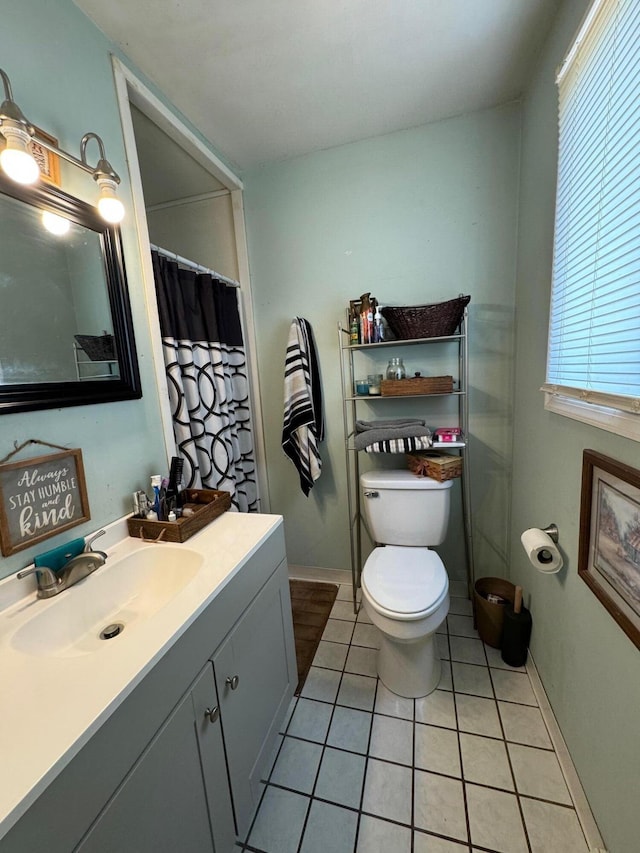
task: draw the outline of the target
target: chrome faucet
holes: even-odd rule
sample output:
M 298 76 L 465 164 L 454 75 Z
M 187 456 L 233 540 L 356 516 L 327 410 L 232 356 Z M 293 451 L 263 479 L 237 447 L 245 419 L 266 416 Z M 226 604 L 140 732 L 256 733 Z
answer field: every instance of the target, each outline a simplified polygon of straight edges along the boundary
M 104 528 L 95 533 L 85 544 L 83 552 L 70 559 L 58 573 L 45 566 L 32 567 L 17 573 L 17 578 L 21 579 L 37 572 L 37 598 L 48 598 L 57 595 L 83 579 L 105 563 L 108 555 L 104 552 L 93 549 L 93 543 L 97 538 L 105 533 Z

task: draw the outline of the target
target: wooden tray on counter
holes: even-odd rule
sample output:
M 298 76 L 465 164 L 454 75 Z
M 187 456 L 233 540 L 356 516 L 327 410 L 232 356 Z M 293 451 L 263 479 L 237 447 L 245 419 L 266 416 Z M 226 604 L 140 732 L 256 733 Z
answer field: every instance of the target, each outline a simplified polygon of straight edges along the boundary
M 154 521 L 133 517 L 127 519 L 128 531 L 130 536 L 152 541 L 184 542 L 230 508 L 231 502 L 230 493 L 225 491 L 202 489 L 188 489 L 183 492 L 183 510 L 188 507 L 194 511 L 192 515 L 182 516 L 174 522 L 166 521 Z

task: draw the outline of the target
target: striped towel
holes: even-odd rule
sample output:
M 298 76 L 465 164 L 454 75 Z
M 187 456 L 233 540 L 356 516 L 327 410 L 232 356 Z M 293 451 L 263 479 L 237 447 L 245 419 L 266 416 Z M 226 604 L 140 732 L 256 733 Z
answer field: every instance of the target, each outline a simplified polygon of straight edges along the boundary
M 416 450 L 427 449 L 430 447 L 430 440 L 428 436 L 417 436 L 413 437 L 397 438 L 375 442 L 365 447 L 364 451 L 368 453 L 408 453 Z
M 284 411 L 282 441 L 282 448 L 299 472 L 301 490 L 307 496 L 321 472 L 322 462 L 317 445 L 324 437 L 324 424 L 321 386 L 318 364 L 311 326 L 305 319 L 297 317 L 293 320 L 289 334 L 285 365 L 284 388 Z

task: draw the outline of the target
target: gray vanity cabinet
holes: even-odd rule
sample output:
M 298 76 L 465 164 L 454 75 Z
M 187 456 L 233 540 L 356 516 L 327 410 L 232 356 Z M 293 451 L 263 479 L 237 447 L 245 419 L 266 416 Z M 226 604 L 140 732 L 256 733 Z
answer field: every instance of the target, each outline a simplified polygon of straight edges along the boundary
M 232 853 L 237 833 L 244 836 L 258 802 L 259 786 L 297 680 L 294 640 L 282 524 L 276 526 L 193 622 L 0 841 L 1 853 L 184 853 Z
M 212 667 L 209 663 L 201 673 L 191 691 L 186 695 L 155 736 L 91 830 L 77 849 L 77 853 L 109 853 L 113 851 L 153 851 L 157 853 L 203 853 L 207 851 L 230 853 L 235 843 L 233 815 L 225 769 L 224 752 Z
M 289 640 L 291 610 L 288 587 L 284 587 L 275 573 L 213 656 L 216 681 L 220 703 L 221 718 L 238 833 L 240 837 L 245 836 L 260 796 L 260 782 L 277 733 L 277 724 L 282 720 L 291 697 L 292 680 L 295 681 L 296 666 L 294 649 Z

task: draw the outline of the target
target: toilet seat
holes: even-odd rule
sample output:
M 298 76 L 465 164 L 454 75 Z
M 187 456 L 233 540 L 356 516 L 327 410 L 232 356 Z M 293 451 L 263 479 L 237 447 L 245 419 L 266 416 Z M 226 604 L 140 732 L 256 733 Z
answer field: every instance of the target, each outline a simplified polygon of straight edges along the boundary
M 427 617 L 439 607 L 448 594 L 448 578 L 444 565 L 436 552 L 424 547 L 385 546 L 375 548 L 367 560 L 362 574 L 361 583 L 371 605 L 382 615 L 399 620 L 415 620 Z

